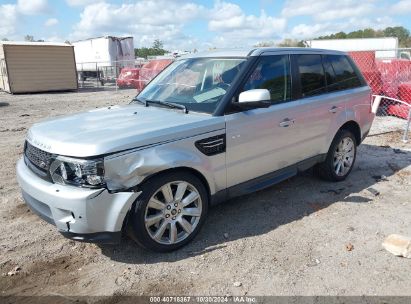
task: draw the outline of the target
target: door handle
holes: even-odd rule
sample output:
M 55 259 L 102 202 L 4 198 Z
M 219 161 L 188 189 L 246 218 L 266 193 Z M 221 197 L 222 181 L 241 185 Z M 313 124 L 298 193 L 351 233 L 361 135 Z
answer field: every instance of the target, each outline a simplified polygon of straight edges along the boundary
M 329 112 L 331 113 L 335 113 L 339 110 L 337 109 L 341 109 L 341 107 L 333 106 L 330 110 L 329 108 Z
M 281 122 L 280 122 L 279 126 L 282 127 L 288 127 L 293 124 L 294 124 L 295 121 L 296 120 L 287 118 L 285 119 Z

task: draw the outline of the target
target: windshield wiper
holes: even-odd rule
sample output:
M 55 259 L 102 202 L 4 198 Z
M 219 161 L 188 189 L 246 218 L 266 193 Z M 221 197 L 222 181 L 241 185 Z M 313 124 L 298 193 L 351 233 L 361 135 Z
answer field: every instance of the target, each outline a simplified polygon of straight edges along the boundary
M 147 107 L 148 105 L 146 100 L 142 101 L 144 100 L 139 99 L 136 97 L 134 97 L 131 102 L 138 102 L 142 104 Z
M 168 102 L 164 101 L 152 100 L 145 99 L 146 104 L 154 104 L 166 106 L 170 108 L 173 108 L 182 109 L 185 114 L 189 113 L 188 112 L 187 108 L 184 105 L 176 103 Z

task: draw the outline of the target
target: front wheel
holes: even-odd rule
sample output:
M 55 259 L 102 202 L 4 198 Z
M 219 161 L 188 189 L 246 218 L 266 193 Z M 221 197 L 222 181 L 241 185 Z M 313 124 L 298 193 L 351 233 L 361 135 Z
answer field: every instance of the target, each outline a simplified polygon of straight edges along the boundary
M 326 180 L 333 181 L 340 181 L 345 180 L 350 173 L 355 163 L 357 146 L 356 140 L 354 135 L 348 130 L 343 129 L 338 132 L 334 138 L 331 145 L 326 158 L 325 161 L 317 165 L 316 169 L 320 177 Z
M 173 251 L 183 246 L 192 240 L 201 228 L 207 213 L 208 207 L 208 197 L 206 189 L 202 182 L 193 174 L 186 172 L 171 172 L 153 178 L 141 186 L 142 193 L 134 204 L 133 209 L 130 215 L 132 232 L 132 236 L 139 244 L 148 249 L 155 251 L 162 252 Z

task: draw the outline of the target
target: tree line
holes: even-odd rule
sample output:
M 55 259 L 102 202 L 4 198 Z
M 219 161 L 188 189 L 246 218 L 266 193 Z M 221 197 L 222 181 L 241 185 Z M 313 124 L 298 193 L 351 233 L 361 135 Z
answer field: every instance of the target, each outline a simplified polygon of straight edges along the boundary
M 155 39 L 151 47 L 146 47 L 136 48 L 134 49 L 135 55 L 135 57 L 146 58 L 149 56 L 161 56 L 167 53 L 168 53 L 168 51 L 164 49 L 164 46 L 162 41 L 158 39 Z
M 398 38 L 399 46 L 401 48 L 407 48 L 411 47 L 411 38 L 409 30 L 401 26 L 395 27 L 388 27 L 384 29 L 380 30 L 375 30 L 371 28 L 367 28 L 354 31 L 346 33 L 342 31 L 337 33 L 332 34 L 318 37 L 311 39 L 314 40 L 339 39 L 369 38 L 375 38 L 394 37 Z M 306 47 L 305 40 L 285 39 L 279 43 L 271 41 L 265 42 L 261 42 L 254 46 L 259 47 L 269 46 L 288 47 Z
M 401 26 L 395 27 L 388 27 L 384 29 L 380 30 L 375 30 L 371 28 L 361 29 L 356 31 L 348 32 L 350 33 L 340 32 L 325 36 L 320 36 L 314 40 L 335 39 L 341 39 L 364 38 L 373 38 L 394 37 L 398 37 L 399 47 L 404 48 L 411 47 L 411 39 L 409 30 Z

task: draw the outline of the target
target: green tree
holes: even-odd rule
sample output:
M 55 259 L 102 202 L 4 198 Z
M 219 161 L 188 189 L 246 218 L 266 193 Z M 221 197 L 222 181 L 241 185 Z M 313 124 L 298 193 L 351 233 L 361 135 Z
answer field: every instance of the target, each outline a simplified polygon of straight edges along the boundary
M 347 36 L 348 35 L 344 32 L 342 31 L 335 34 L 336 39 L 345 39 Z
M 306 45 L 304 40 L 300 40 L 297 45 L 297 47 L 307 47 L 307 45 Z
M 411 47 L 411 38 L 409 30 L 401 26 L 395 27 L 388 27 L 382 30 L 375 30 L 371 28 L 362 29 L 354 31 L 347 33 L 341 32 L 325 36 L 321 36 L 315 39 L 337 39 L 360 38 L 370 38 L 393 37 L 397 37 L 399 42 L 399 47 Z
M 35 41 L 33 36 L 31 35 L 26 35 L 24 38 L 25 41 L 30 42 L 34 42 Z
M 152 46 L 153 49 L 162 50 L 164 46 L 162 41 L 158 39 L 155 39 Z
M 2 38 L 2 41 L 9 41 L 9 39 L 7 38 Z
M 385 37 L 397 37 L 399 42 L 399 46 L 402 47 L 406 47 L 410 46 L 410 31 L 407 29 L 401 26 L 396 26 L 398 27 L 388 27 L 384 29 L 384 33 Z
M 159 56 L 163 55 L 168 52 L 167 50 L 163 49 L 163 42 L 158 39 L 156 39 L 153 43 L 152 47 L 151 48 L 143 47 L 139 48 L 135 48 L 135 56 L 138 57 L 146 58 L 149 56 Z
M 43 42 L 46 41 L 42 39 L 36 40 L 34 38 L 34 36 L 30 35 L 26 35 L 24 38 L 25 41 L 30 42 Z

